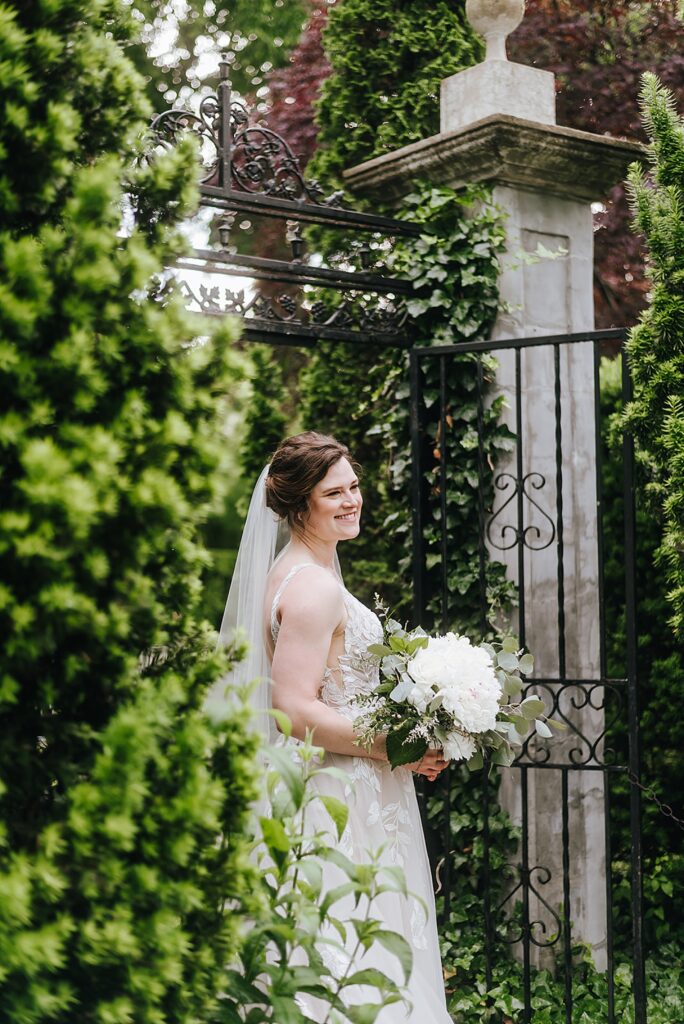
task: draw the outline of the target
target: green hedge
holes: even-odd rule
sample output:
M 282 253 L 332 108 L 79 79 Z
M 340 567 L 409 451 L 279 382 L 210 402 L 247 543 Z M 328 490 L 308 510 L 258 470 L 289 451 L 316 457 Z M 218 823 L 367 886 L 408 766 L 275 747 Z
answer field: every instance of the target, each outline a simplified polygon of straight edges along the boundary
M 196 204 L 194 148 L 185 146 L 151 166 L 132 167 L 148 113 L 141 84 L 122 48 L 133 32 L 119 3 L 57 0 L 48 5 L 6 4 L 0 17 L 0 393 L 0 635 L 0 1017 L 9 1023 L 195 1021 L 213 1004 L 237 936 L 224 901 L 244 888 L 247 871 L 240 837 L 252 792 L 253 746 L 238 711 L 218 730 L 205 721 L 200 708 L 208 686 L 226 666 L 196 613 L 206 557 L 197 531 L 216 501 L 220 404 L 232 381 L 232 325 L 211 337 L 205 323 L 191 318 L 158 275 L 181 246 L 174 227 Z

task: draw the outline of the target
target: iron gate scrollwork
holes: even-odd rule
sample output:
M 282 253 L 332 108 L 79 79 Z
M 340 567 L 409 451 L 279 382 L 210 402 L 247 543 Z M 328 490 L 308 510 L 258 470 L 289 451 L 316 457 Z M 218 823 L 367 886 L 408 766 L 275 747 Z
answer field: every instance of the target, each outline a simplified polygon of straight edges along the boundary
M 523 1024 L 533 1021 L 533 966 L 549 966 L 562 977 L 566 1024 L 575 1022 L 576 923 L 570 914 L 576 889 L 582 882 L 572 858 L 582 803 L 598 791 L 602 819 L 598 843 L 605 855 L 605 880 L 600 876 L 601 864 L 585 860 L 580 870 L 598 876 L 594 889 L 604 904 L 603 939 L 607 993 L 606 1024 L 616 1023 L 611 832 L 611 794 L 618 776 L 639 779 L 639 743 L 636 665 L 634 471 L 633 447 L 629 437 L 623 440 L 624 598 L 627 643 L 625 676 L 609 678 L 603 587 L 604 554 L 599 363 L 602 343 L 621 343 L 624 331 L 600 331 L 573 335 L 509 339 L 410 350 L 413 501 L 414 619 L 430 629 L 459 629 L 449 585 L 448 462 L 459 449 L 446 443 L 457 419 L 451 407 L 447 376 L 454 359 L 475 359 L 479 434 L 477 465 L 480 622 L 483 636 L 489 629 L 485 567 L 490 559 L 507 558 L 517 595 L 517 633 L 524 647 L 536 613 L 525 576 L 533 571 L 535 559 L 545 558 L 548 571 L 544 602 L 554 601 L 555 672 L 536 672 L 526 679 L 524 693 L 533 692 L 544 699 L 548 715 L 564 723 L 568 732 L 548 743 L 533 734 L 525 739 L 509 774 L 508 798 L 515 804 L 520 832 L 519 852 L 505 868 L 506 885 L 498 878 L 499 897 L 494 897 L 490 866 L 494 842 L 489 827 L 497 796 L 486 767 L 478 779 L 483 820 L 483 865 L 481 885 L 487 980 L 491 987 L 498 938 L 504 927 L 521 963 Z M 563 379 L 563 356 L 574 346 L 589 346 L 593 365 L 595 449 L 584 454 L 595 467 L 596 509 L 596 604 L 599 654 L 595 672 L 572 673 L 566 640 L 573 635 L 573 595 L 569 595 L 568 546 L 574 541 L 568 529 L 568 465 L 574 453 L 566 449 L 568 381 Z M 489 353 L 508 358 L 508 378 L 514 448 L 507 463 L 493 465 L 484 458 L 481 429 L 486 399 L 482 358 Z M 526 447 L 523 383 L 526 352 L 538 361 L 545 350 L 551 370 L 548 383 L 547 462 L 543 473 L 530 462 Z M 641 897 L 642 877 L 639 788 L 630 786 L 633 987 L 636 1024 L 646 1023 L 646 1008 Z M 438 838 L 445 885 L 443 914 L 449 917 L 449 858 L 455 839 L 449 832 L 450 785 L 444 787 L 446 832 Z M 551 841 L 538 840 L 550 809 L 539 805 L 539 792 L 546 800 L 552 789 L 558 797 L 557 832 Z M 617 723 L 624 723 L 629 735 L 628 759 L 618 757 L 607 741 Z M 428 411 L 422 399 L 427 372 L 438 397 Z M 629 372 L 623 356 L 623 402 L 631 397 Z
M 394 238 L 419 234 L 419 228 L 409 222 L 346 208 L 339 190 L 326 195 L 318 180 L 307 179 L 287 141 L 251 115 L 244 102 L 231 96 L 228 62 L 222 60 L 217 94 L 202 97 L 197 111 L 176 108 L 159 114 L 151 124 L 150 160 L 156 150 L 167 150 L 188 134 L 198 141 L 202 164 L 200 187 L 201 206 L 217 211 L 215 248 L 198 248 L 175 263 L 176 268 L 204 275 L 197 285 L 183 278 L 181 284 L 190 308 L 212 316 L 237 315 L 243 319 L 243 339 L 250 341 L 309 346 L 321 340 L 349 342 L 366 346 L 409 346 L 408 317 L 404 297 L 412 291 L 411 282 L 384 271 L 381 260 Z M 351 235 L 348 259 L 328 268 L 307 261 L 302 226 L 317 225 Z M 242 239 L 249 216 L 281 222 L 291 259 L 272 258 L 243 250 Z M 250 283 L 235 290 L 216 283 L 223 278 L 247 278 Z M 284 293 L 274 295 L 272 285 L 283 285 Z

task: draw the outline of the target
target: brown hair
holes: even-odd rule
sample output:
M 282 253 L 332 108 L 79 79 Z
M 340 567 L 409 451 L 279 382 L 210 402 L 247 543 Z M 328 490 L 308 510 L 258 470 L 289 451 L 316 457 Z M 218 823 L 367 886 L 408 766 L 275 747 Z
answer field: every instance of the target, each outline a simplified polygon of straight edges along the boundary
M 308 431 L 287 438 L 281 442 L 272 458 L 266 480 L 266 504 L 282 519 L 286 519 L 293 530 L 308 510 L 309 497 L 315 485 L 325 477 L 329 469 L 342 458 L 347 458 L 353 464 L 349 449 L 333 437 L 313 431 Z

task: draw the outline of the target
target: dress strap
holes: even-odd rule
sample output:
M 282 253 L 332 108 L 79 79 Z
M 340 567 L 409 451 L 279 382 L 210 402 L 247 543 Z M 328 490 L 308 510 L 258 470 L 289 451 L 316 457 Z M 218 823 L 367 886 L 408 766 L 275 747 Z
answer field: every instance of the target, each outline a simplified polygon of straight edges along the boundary
M 317 563 L 308 562 L 295 565 L 286 575 L 281 582 L 277 589 L 272 602 L 270 619 L 271 633 L 275 642 L 280 626 L 277 617 L 277 612 L 280 600 L 285 589 L 291 580 L 299 571 L 310 566 L 320 567 L 315 564 Z

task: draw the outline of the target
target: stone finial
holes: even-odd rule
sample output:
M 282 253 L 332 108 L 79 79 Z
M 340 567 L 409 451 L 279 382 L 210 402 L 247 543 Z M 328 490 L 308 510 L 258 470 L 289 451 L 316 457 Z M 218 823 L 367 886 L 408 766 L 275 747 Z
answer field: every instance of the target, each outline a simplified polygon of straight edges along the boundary
M 466 0 L 466 14 L 472 26 L 486 40 L 486 61 L 495 60 L 507 60 L 506 45 L 506 38 L 516 29 L 523 19 L 525 11 L 525 0 Z

